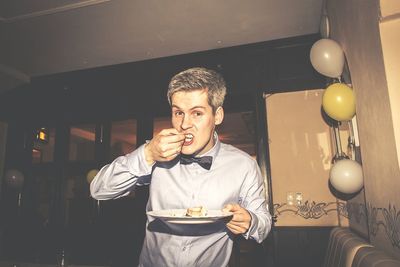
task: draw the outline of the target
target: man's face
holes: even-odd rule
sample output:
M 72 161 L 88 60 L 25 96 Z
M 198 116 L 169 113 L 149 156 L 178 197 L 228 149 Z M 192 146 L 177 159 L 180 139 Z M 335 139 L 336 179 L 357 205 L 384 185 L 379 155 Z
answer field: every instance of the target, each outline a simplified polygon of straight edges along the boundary
M 188 91 L 189 92 L 180 91 L 173 94 L 171 98 L 172 114 L 172 124 L 175 129 L 185 134 L 186 138 L 182 147 L 181 153 L 187 155 L 199 155 L 203 154 L 212 148 L 215 142 L 213 136 L 215 126 L 221 123 L 223 119 L 223 110 L 220 106 L 215 113 L 213 112 L 212 108 L 208 103 L 208 89 L 198 89 L 200 90 Z

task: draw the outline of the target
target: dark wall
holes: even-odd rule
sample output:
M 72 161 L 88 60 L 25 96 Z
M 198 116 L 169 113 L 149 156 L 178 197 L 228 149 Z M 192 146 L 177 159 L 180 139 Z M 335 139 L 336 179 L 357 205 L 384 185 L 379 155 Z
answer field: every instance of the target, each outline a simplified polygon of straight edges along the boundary
M 221 72 L 227 81 L 229 91 L 226 102 L 226 108 L 233 109 L 251 104 L 252 99 L 251 95 L 258 91 L 272 92 L 297 90 L 321 86 L 322 78 L 313 70 L 309 58 L 309 51 L 311 46 L 319 37 L 315 35 L 304 36 L 274 41 L 208 51 L 144 61 L 71 72 L 33 78 L 31 84 L 20 87 L 0 95 L 0 118 L 7 121 L 18 120 L 35 123 L 40 122 L 47 124 L 52 124 L 59 120 L 72 121 L 91 121 L 95 119 L 134 117 L 139 117 L 145 114 L 168 114 L 168 107 L 166 97 L 166 89 L 170 78 L 178 72 L 187 68 L 197 66 L 207 67 Z

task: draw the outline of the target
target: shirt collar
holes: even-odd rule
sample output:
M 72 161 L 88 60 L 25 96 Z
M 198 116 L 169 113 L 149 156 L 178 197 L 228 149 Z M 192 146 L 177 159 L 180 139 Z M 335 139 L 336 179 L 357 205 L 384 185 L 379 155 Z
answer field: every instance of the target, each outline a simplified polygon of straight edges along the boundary
M 198 157 L 208 156 L 212 156 L 212 160 L 214 164 L 214 162 L 216 157 L 217 156 L 220 149 L 221 143 L 219 139 L 218 135 L 216 131 L 214 131 L 213 137 L 215 142 L 214 146 L 209 150 L 203 154 L 197 156 L 200 156 Z

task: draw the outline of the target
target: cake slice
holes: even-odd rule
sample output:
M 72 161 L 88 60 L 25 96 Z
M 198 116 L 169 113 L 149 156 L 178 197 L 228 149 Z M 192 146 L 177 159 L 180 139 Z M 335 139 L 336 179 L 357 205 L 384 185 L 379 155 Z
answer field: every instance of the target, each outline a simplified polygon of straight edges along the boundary
M 207 209 L 202 206 L 198 206 L 200 207 L 196 207 L 188 208 L 186 212 L 186 216 L 193 217 L 202 217 L 207 215 Z

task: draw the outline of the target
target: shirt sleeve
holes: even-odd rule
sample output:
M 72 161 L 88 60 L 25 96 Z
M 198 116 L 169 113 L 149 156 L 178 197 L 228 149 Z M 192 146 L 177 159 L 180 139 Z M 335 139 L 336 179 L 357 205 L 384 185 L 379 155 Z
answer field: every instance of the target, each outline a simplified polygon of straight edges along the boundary
M 265 196 L 266 196 L 265 192 L 263 179 L 259 168 L 256 162 L 253 160 L 251 166 L 248 171 L 241 191 L 241 196 L 242 200 L 241 205 L 250 213 L 251 217 L 251 223 L 250 227 L 247 232 L 243 236 L 247 239 L 252 239 L 260 243 L 266 238 L 271 229 L 271 225 L 272 219 L 267 207 L 267 202 Z
M 98 200 L 105 200 L 119 198 L 128 195 L 135 185 L 141 185 L 149 183 L 152 170 L 152 165 L 148 165 L 145 159 L 144 150 L 144 144 L 137 149 L 127 155 L 118 157 L 111 163 L 101 168 L 101 169 L 92 181 L 90 185 L 90 192 L 92 197 Z

